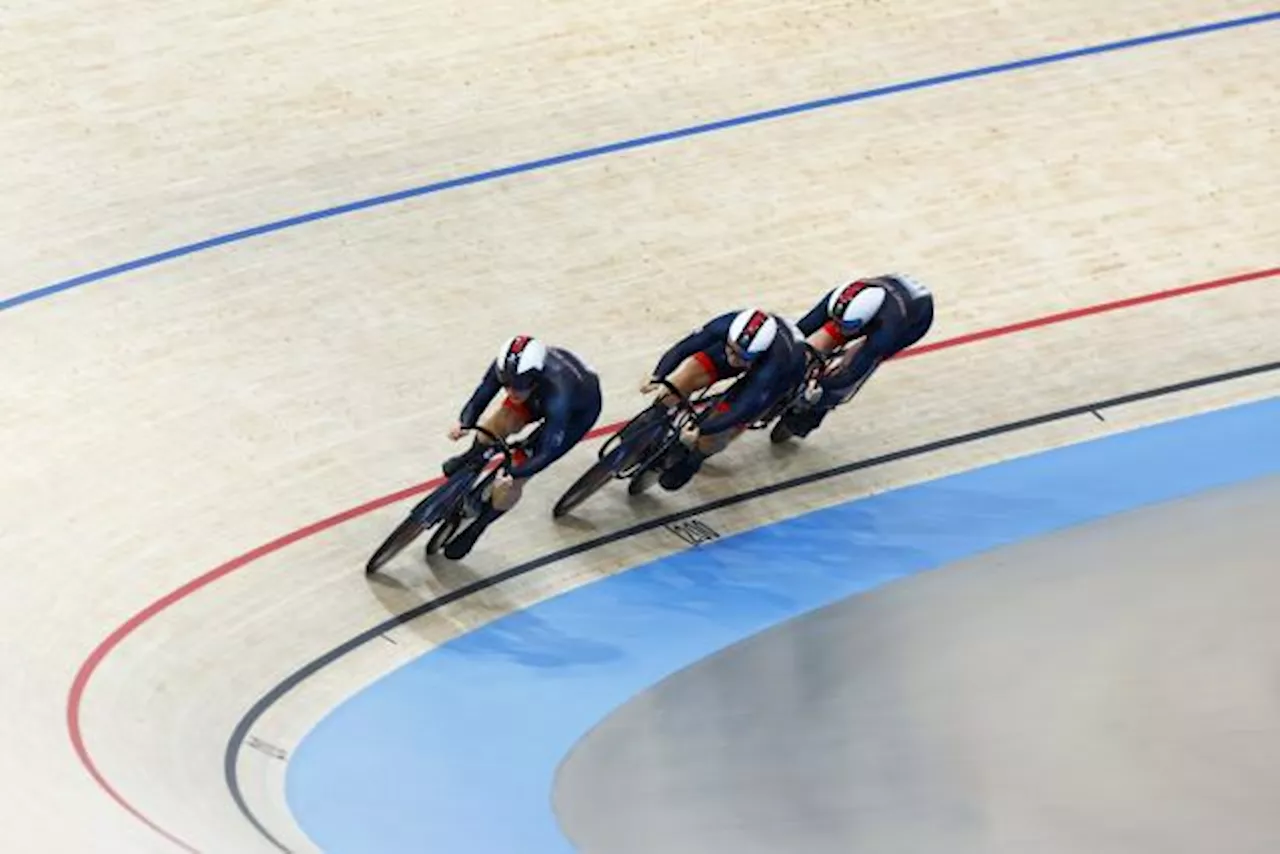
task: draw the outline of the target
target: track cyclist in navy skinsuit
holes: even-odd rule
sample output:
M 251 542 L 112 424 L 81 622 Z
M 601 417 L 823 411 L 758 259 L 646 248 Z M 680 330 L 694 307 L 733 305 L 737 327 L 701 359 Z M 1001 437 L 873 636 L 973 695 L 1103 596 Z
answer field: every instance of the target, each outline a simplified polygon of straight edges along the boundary
M 832 409 L 852 398 L 882 362 L 919 341 L 929 331 L 933 318 L 933 300 L 930 290 L 908 275 L 890 274 L 857 280 L 827 293 L 797 324 L 811 346 L 825 354 L 843 350 L 828 366 L 817 386 L 806 389 L 807 406 L 789 408 L 774 428 L 771 437 L 775 442 L 784 441 L 791 436 L 804 437 L 815 429 Z
M 684 486 L 699 469 L 706 458 L 721 451 L 750 424 L 773 411 L 793 394 L 804 378 L 805 362 L 804 350 L 788 323 L 757 308 L 719 315 L 672 347 L 659 361 L 651 376 L 640 385 L 643 394 L 657 389 L 656 378 L 665 378 L 687 395 L 727 378 L 741 377 L 698 426 L 683 437 L 675 458 L 660 475 L 659 481 L 665 490 L 676 490 Z M 669 393 L 654 403 L 655 409 L 676 403 Z
M 445 545 L 444 555 L 453 561 L 467 555 L 484 529 L 516 504 L 526 481 L 564 455 L 591 430 L 601 413 L 602 400 L 598 376 L 569 350 L 547 346 L 532 337 L 521 335 L 507 340 L 448 434 L 450 440 L 459 441 L 475 423 L 504 438 L 517 433 L 532 422 L 541 421 L 527 456 L 518 454 L 508 475 L 497 476 L 492 491 L 473 523 Z M 488 439 L 480 434 L 469 450 L 444 462 L 443 469 L 447 476 L 476 461 L 483 453 Z M 477 421 L 497 394 L 505 388 L 506 395 L 500 407 L 482 420 Z

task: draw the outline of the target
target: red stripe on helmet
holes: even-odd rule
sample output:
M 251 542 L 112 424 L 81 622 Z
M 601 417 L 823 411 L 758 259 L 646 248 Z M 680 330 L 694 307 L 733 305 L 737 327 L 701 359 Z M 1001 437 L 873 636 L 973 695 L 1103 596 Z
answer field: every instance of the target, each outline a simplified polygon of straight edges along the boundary
M 520 355 L 530 340 L 530 336 L 520 335 L 514 338 L 507 351 L 503 371 L 505 382 L 512 382 L 517 375 L 518 364 Z
M 749 347 L 752 341 L 768 319 L 768 315 L 759 310 L 755 310 L 735 342 L 740 349 L 745 353 L 749 352 Z
M 867 282 L 859 280 L 851 283 L 847 285 L 837 298 L 836 302 L 831 313 L 831 317 L 838 321 L 843 321 L 844 314 L 849 305 L 857 294 L 868 286 Z

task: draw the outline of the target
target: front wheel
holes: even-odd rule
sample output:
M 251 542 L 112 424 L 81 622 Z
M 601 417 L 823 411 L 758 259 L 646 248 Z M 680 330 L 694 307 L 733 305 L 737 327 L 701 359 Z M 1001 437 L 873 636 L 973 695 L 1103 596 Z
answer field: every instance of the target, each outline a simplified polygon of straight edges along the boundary
M 412 515 L 399 524 L 391 534 L 379 547 L 370 558 L 366 566 L 366 575 L 372 575 L 414 541 L 426 528 L 416 516 Z
M 560 518 L 572 511 L 612 479 L 620 463 L 627 454 L 626 445 L 619 445 L 604 457 L 599 459 L 576 481 L 569 488 L 553 507 L 553 518 Z
M 402 551 L 423 533 L 451 515 L 470 487 L 476 475 L 475 469 L 464 469 L 454 473 L 442 484 L 416 504 L 408 515 L 375 552 L 366 565 L 366 575 L 372 575 Z

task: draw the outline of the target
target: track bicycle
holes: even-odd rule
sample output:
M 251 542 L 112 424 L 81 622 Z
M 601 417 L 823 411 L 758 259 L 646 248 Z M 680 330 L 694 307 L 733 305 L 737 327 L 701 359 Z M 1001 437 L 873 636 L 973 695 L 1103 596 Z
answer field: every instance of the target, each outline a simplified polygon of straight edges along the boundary
M 500 472 L 508 473 L 516 455 L 535 441 L 537 430 L 524 439 L 508 441 L 480 426 L 469 427 L 490 440 L 483 453 L 448 476 L 426 496 L 418 502 L 373 554 L 366 565 L 366 575 L 372 575 L 411 544 L 425 531 L 436 528 L 426 546 L 426 556 L 436 555 L 458 531 L 465 520 L 475 516 L 494 480 Z

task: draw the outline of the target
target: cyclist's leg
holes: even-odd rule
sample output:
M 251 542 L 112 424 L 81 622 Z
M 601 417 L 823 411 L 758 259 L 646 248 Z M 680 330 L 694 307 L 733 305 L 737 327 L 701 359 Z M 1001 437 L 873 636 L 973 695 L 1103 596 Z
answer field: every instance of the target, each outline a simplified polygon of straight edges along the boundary
M 734 441 L 746 431 L 746 426 L 737 426 L 712 436 L 700 436 L 696 448 L 706 458 L 720 453 L 727 449 Z
M 877 355 L 875 340 L 863 340 L 851 354 L 846 354 L 820 381 L 820 394 L 805 406 L 791 409 L 783 417 L 786 429 L 793 436 L 804 438 L 819 427 L 828 414 L 838 406 L 850 400 L 870 378 L 884 359 Z
M 512 478 L 512 479 L 495 481 L 489 504 L 497 514 L 505 513 L 516 505 L 522 497 L 524 486 L 528 479 L 522 478 Z
M 724 376 L 733 374 L 733 369 L 722 359 L 717 359 L 704 352 L 699 352 L 681 362 L 665 379 L 677 388 L 687 398 L 694 393 L 712 385 Z M 627 440 L 642 434 L 647 436 L 652 435 L 649 430 L 660 424 L 668 423 L 671 409 L 679 403 L 679 399 L 674 393 L 659 393 L 649 406 L 627 425 L 622 435 Z M 670 450 L 673 454 L 681 450 L 682 446 L 678 443 Z M 637 445 L 635 452 L 642 455 L 643 450 Z
M 720 375 L 720 366 L 708 354 L 700 352 L 688 358 L 678 365 L 665 379 L 681 391 L 686 397 L 713 384 Z M 640 413 L 625 426 L 621 434 L 623 441 L 628 441 L 641 434 L 648 435 L 650 428 L 665 421 L 671 408 L 679 402 L 676 395 L 669 392 L 658 394 L 647 408 Z
M 692 447 L 705 458 L 722 452 L 739 436 L 747 429 L 746 425 L 742 424 L 709 436 L 699 435 Z M 742 383 L 738 383 L 725 392 L 712 406 L 717 412 L 726 412 L 730 410 L 734 402 L 736 392 L 740 391 Z
M 526 444 L 529 450 L 517 451 L 515 463 L 520 465 L 531 454 L 547 453 L 545 468 L 551 466 L 585 438 L 597 422 L 602 410 L 602 397 L 598 382 L 593 379 L 580 385 L 574 396 L 574 407 L 562 430 L 554 431 L 551 438 L 546 435 L 547 425 L 545 421 L 531 434 Z M 524 487 L 533 476 L 523 478 L 517 477 L 496 486 L 492 503 L 501 513 L 512 508 L 520 499 Z M 543 442 L 554 442 L 553 446 L 545 446 Z
M 517 401 L 509 396 L 503 400 L 502 405 L 481 419 L 480 426 L 497 435 L 506 438 L 520 431 L 534 419 L 533 414 L 525 404 Z M 490 440 L 482 434 L 477 436 L 477 441 L 488 444 Z
M 837 329 L 834 322 L 828 322 L 816 330 L 806 339 L 808 344 L 820 353 L 827 354 L 836 349 L 844 339 L 837 336 Z
M 499 516 L 514 507 L 522 497 L 524 486 L 530 478 L 496 478 L 487 502 Z M 513 463 L 520 464 L 527 458 L 527 452 L 522 449 L 515 452 Z M 531 442 L 530 447 L 535 447 Z
M 446 545 L 444 552 L 447 557 L 456 560 L 466 555 L 486 528 L 516 505 L 521 498 L 525 486 L 534 475 L 528 477 L 496 478 L 488 495 L 482 497 L 483 502 L 475 521 Z M 598 384 L 594 383 L 583 389 L 583 399 L 575 409 L 559 438 L 549 465 L 566 453 L 586 436 L 598 420 L 602 407 Z M 530 436 L 525 444 L 527 448 L 516 451 L 513 463 L 520 464 L 530 455 L 537 455 L 543 447 L 542 443 L 550 440 L 546 432 L 547 426 L 545 420 Z M 527 411 L 516 413 L 520 418 L 500 422 L 499 426 L 509 426 L 518 423 L 506 436 L 527 425 L 531 413 Z
M 481 422 L 481 426 L 505 439 L 519 432 L 535 419 L 535 414 L 523 403 L 507 397 L 501 406 Z M 501 478 L 495 482 L 487 503 L 499 515 L 511 509 L 519 502 L 527 478 Z M 529 437 L 526 446 L 530 449 L 536 448 L 542 436 L 543 429 L 540 425 Z M 528 451 L 521 449 L 514 452 L 512 463 L 518 466 L 527 459 Z M 477 441 L 489 441 L 482 434 Z
M 504 438 L 518 432 L 534 419 L 528 407 L 508 396 L 497 409 L 480 419 L 477 425 Z M 477 433 L 471 446 L 465 451 L 446 460 L 442 468 L 446 476 L 451 476 L 462 468 L 480 462 L 491 441 L 485 434 Z
M 807 365 L 805 352 L 798 343 L 782 360 L 769 365 L 752 374 L 744 375 L 717 399 L 713 405 L 720 419 L 730 412 L 737 412 L 736 423 L 730 428 L 708 435 L 700 435 L 692 450 L 703 459 L 722 452 L 754 423 L 766 423 L 779 415 L 792 399 L 796 390 L 804 381 Z
M 521 497 L 525 479 L 507 479 L 498 477 L 490 481 L 488 487 L 480 494 L 472 492 L 468 500 L 466 515 L 474 517 L 470 524 L 451 539 L 443 548 L 444 556 L 452 560 L 458 560 L 468 554 L 484 531 L 495 521 L 515 506 Z M 525 426 L 528 413 L 517 407 L 509 407 L 505 401 L 503 407 L 480 424 L 505 438 Z M 517 451 L 513 463 L 522 461 L 523 451 Z M 480 436 L 474 447 L 484 448 L 480 441 L 488 437 Z M 537 430 L 531 440 L 536 441 Z
M 706 459 L 725 450 L 731 443 L 747 429 L 747 425 L 741 424 L 709 436 L 699 435 L 692 442 L 685 436 L 674 448 L 675 453 L 659 478 L 660 486 L 669 491 L 675 491 L 685 486 L 699 470 Z M 732 406 L 730 398 L 735 389 L 731 389 L 728 393 L 713 405 L 717 410 L 726 411 Z
M 705 352 L 699 352 L 684 360 L 666 379 L 687 397 L 697 391 L 707 388 L 722 378 L 732 375 L 733 369 L 723 360 Z M 679 400 L 673 395 L 668 393 L 658 398 L 662 404 L 669 407 L 675 405 Z
M 912 315 L 905 323 L 901 320 L 882 328 L 842 356 L 822 382 L 822 395 L 807 412 L 795 413 L 788 417 L 787 427 L 795 436 L 804 437 L 817 428 L 831 411 L 853 399 L 866 384 L 884 361 L 918 342 L 929 330 L 933 318 L 932 299 L 926 296 L 913 306 Z

